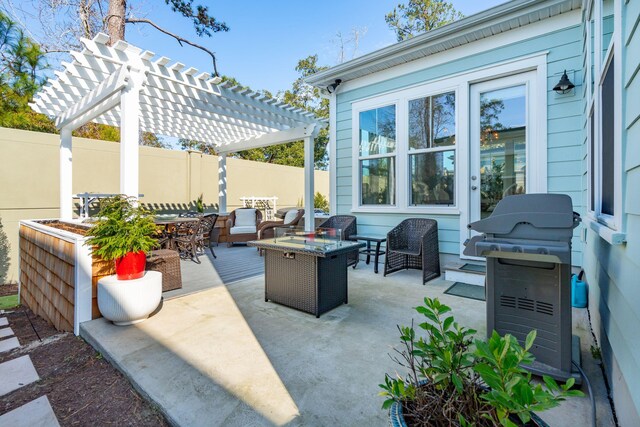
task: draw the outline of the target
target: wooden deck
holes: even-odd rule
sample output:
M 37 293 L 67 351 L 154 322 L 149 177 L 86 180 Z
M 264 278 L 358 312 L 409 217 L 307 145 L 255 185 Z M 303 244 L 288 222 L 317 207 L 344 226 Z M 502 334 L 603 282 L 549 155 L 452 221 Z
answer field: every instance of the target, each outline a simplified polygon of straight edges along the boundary
M 207 249 L 206 254 L 199 257 L 201 264 L 188 260 L 181 260 L 181 268 L 183 288 L 163 293 L 164 299 L 170 299 L 198 292 L 220 286 L 225 286 L 249 278 L 264 274 L 264 259 L 260 257 L 256 249 L 239 244 L 228 249 L 225 243 L 213 247 L 217 256 L 215 260 Z

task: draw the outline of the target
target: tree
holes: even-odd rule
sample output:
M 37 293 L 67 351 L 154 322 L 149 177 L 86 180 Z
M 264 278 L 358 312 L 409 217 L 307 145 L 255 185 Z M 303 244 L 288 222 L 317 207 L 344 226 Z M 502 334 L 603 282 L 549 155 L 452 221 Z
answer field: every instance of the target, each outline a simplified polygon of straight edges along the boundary
M 144 12 L 137 5 L 143 2 L 130 2 L 126 0 L 61 0 L 49 1 L 33 0 L 29 1 L 19 0 L 0 0 L 0 4 L 17 15 L 26 17 L 35 15 L 39 17 L 41 26 L 37 30 L 42 39 L 40 41 L 46 53 L 69 52 L 70 49 L 77 50 L 81 48 L 79 41 L 80 37 L 92 38 L 99 32 L 105 32 L 110 36 L 109 44 L 113 44 L 120 40 L 125 40 L 125 31 L 127 24 L 140 25 L 148 25 L 173 38 L 181 45 L 186 44 L 206 52 L 212 59 L 214 75 L 218 75 L 215 55 L 212 50 L 161 27 L 152 20 L 146 17 Z M 191 20 L 198 37 L 211 37 L 214 33 L 229 30 L 228 26 L 210 15 L 208 6 L 193 5 L 193 0 L 163 0 L 175 13 Z
M 52 132 L 56 130 L 52 121 L 44 115 L 35 113 L 28 105 L 34 94 L 44 82 L 38 77 L 38 72 L 46 66 L 43 53 L 37 44 L 20 29 L 17 24 L 0 10 L 0 126 L 37 131 Z
M 317 64 L 318 55 L 312 55 L 299 61 L 296 68 L 300 76 L 293 82 L 291 89 L 278 94 L 277 98 L 293 106 L 298 107 L 313 113 L 320 118 L 329 118 L 329 108 L 328 99 L 321 99 L 319 89 L 308 85 L 302 80 L 307 76 L 327 68 Z M 291 143 L 247 150 L 231 154 L 232 157 L 255 161 L 300 167 L 304 167 L 304 141 L 297 141 Z M 326 148 L 328 141 L 328 131 L 323 128 L 315 139 L 314 152 L 315 167 L 320 169 L 327 168 L 327 159 Z M 180 140 L 181 146 L 185 149 L 195 149 L 209 154 L 213 150 L 208 145 L 198 141 Z M 247 89 L 247 86 L 240 84 L 234 77 L 222 76 L 224 80 Z M 267 91 L 259 91 L 270 99 L 273 95 Z
M 335 39 L 333 41 L 338 49 L 337 63 L 342 63 L 346 60 L 349 60 L 355 58 L 358 52 L 359 43 L 361 38 L 365 36 L 368 30 L 366 27 L 361 28 L 353 27 L 346 37 L 340 31 L 336 33 Z
M 398 41 L 402 41 L 450 23 L 463 17 L 463 14 L 457 11 L 454 7 L 452 3 L 441 0 L 409 0 L 408 4 L 399 4 L 390 12 L 385 17 L 385 21 L 390 28 L 395 31 Z

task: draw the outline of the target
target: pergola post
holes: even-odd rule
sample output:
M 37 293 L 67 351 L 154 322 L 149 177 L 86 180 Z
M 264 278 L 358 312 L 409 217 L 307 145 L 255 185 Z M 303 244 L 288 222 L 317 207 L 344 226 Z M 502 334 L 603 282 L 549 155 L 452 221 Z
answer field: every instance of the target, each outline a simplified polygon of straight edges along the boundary
M 304 213 L 305 223 L 305 231 L 312 231 L 315 229 L 314 214 L 314 140 L 313 136 L 304 137 L 304 178 L 305 180 L 304 203 L 305 215 Z
M 63 219 L 68 220 L 72 219 L 72 199 L 73 195 L 72 190 L 72 129 L 69 127 L 65 127 L 61 129 L 60 136 L 60 148 L 59 157 L 60 179 L 59 183 L 60 195 L 60 218 Z
M 121 141 L 120 142 L 120 193 L 137 199 L 139 195 L 139 138 L 140 128 L 139 124 L 140 116 L 140 92 L 142 88 L 143 76 L 139 73 L 131 73 L 130 81 L 126 88 L 122 90 L 120 102 L 121 111 L 120 118 Z
M 219 192 L 218 194 L 219 200 L 218 205 L 218 213 L 227 213 L 227 163 L 226 165 L 227 157 L 227 153 L 221 153 L 218 158 L 218 188 Z

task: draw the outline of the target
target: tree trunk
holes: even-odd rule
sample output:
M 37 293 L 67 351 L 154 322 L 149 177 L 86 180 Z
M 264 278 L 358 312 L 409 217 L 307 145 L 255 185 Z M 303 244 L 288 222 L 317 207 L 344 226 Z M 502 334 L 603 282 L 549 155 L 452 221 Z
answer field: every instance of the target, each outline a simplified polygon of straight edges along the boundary
M 107 31 L 110 38 L 108 44 L 111 45 L 115 44 L 119 40 L 124 40 L 125 36 L 125 22 L 126 0 L 110 0 L 106 25 Z

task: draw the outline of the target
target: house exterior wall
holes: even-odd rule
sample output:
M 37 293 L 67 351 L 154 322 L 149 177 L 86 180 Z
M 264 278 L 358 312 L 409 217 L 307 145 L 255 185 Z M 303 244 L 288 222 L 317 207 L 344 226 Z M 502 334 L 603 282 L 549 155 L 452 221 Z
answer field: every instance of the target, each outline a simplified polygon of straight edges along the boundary
M 626 234 L 626 244 L 612 245 L 594 229 L 587 229 L 584 251 L 584 267 L 589 288 L 589 306 L 593 329 L 601 349 L 617 415 L 621 426 L 640 426 L 640 189 L 640 77 L 638 73 L 640 66 L 640 2 L 633 0 L 621 0 L 622 106 L 622 133 L 621 138 L 622 166 L 618 172 L 622 174 L 623 230 Z M 588 166 L 586 155 L 588 149 L 585 138 L 585 155 L 584 172 L 586 181 Z M 585 190 L 585 201 L 588 196 Z
M 468 206 L 458 206 L 459 213 L 435 214 L 424 214 L 401 212 L 359 212 L 353 209 L 352 198 L 354 191 L 359 191 L 358 187 L 353 185 L 353 174 L 359 172 L 353 169 L 353 135 L 352 103 L 414 86 L 444 79 L 451 76 L 541 53 L 546 51 L 546 94 L 547 110 L 546 133 L 540 136 L 547 141 L 547 188 L 549 192 L 569 194 L 573 198 L 574 209 L 582 214 L 584 210 L 582 192 L 582 125 L 582 97 L 577 91 L 571 94 L 558 95 L 552 90 L 564 70 L 578 70 L 569 77 L 578 85 L 582 80 L 582 28 L 580 22 L 580 11 L 575 11 L 496 36 L 501 43 L 488 47 L 487 39 L 424 58 L 425 67 L 400 75 L 395 75 L 385 80 L 388 70 L 347 83 L 337 95 L 336 108 L 335 204 L 337 214 L 355 214 L 358 218 L 359 232 L 383 234 L 406 217 L 426 217 L 436 219 L 439 225 L 440 252 L 450 254 L 459 254 L 461 237 L 460 228 L 460 215 Z M 576 229 L 573 241 L 573 264 L 578 265 L 582 264 L 580 230 Z M 456 161 L 456 174 L 469 174 L 466 170 L 459 169 L 459 157 Z M 444 57 L 455 56 L 460 51 L 459 58 L 443 61 Z M 403 177 L 397 176 L 398 185 L 405 185 Z M 458 133 L 469 133 L 469 128 L 459 128 Z M 458 195 L 463 191 L 468 191 L 466 187 L 456 189 Z M 358 80 L 366 81 L 368 84 L 358 84 Z

